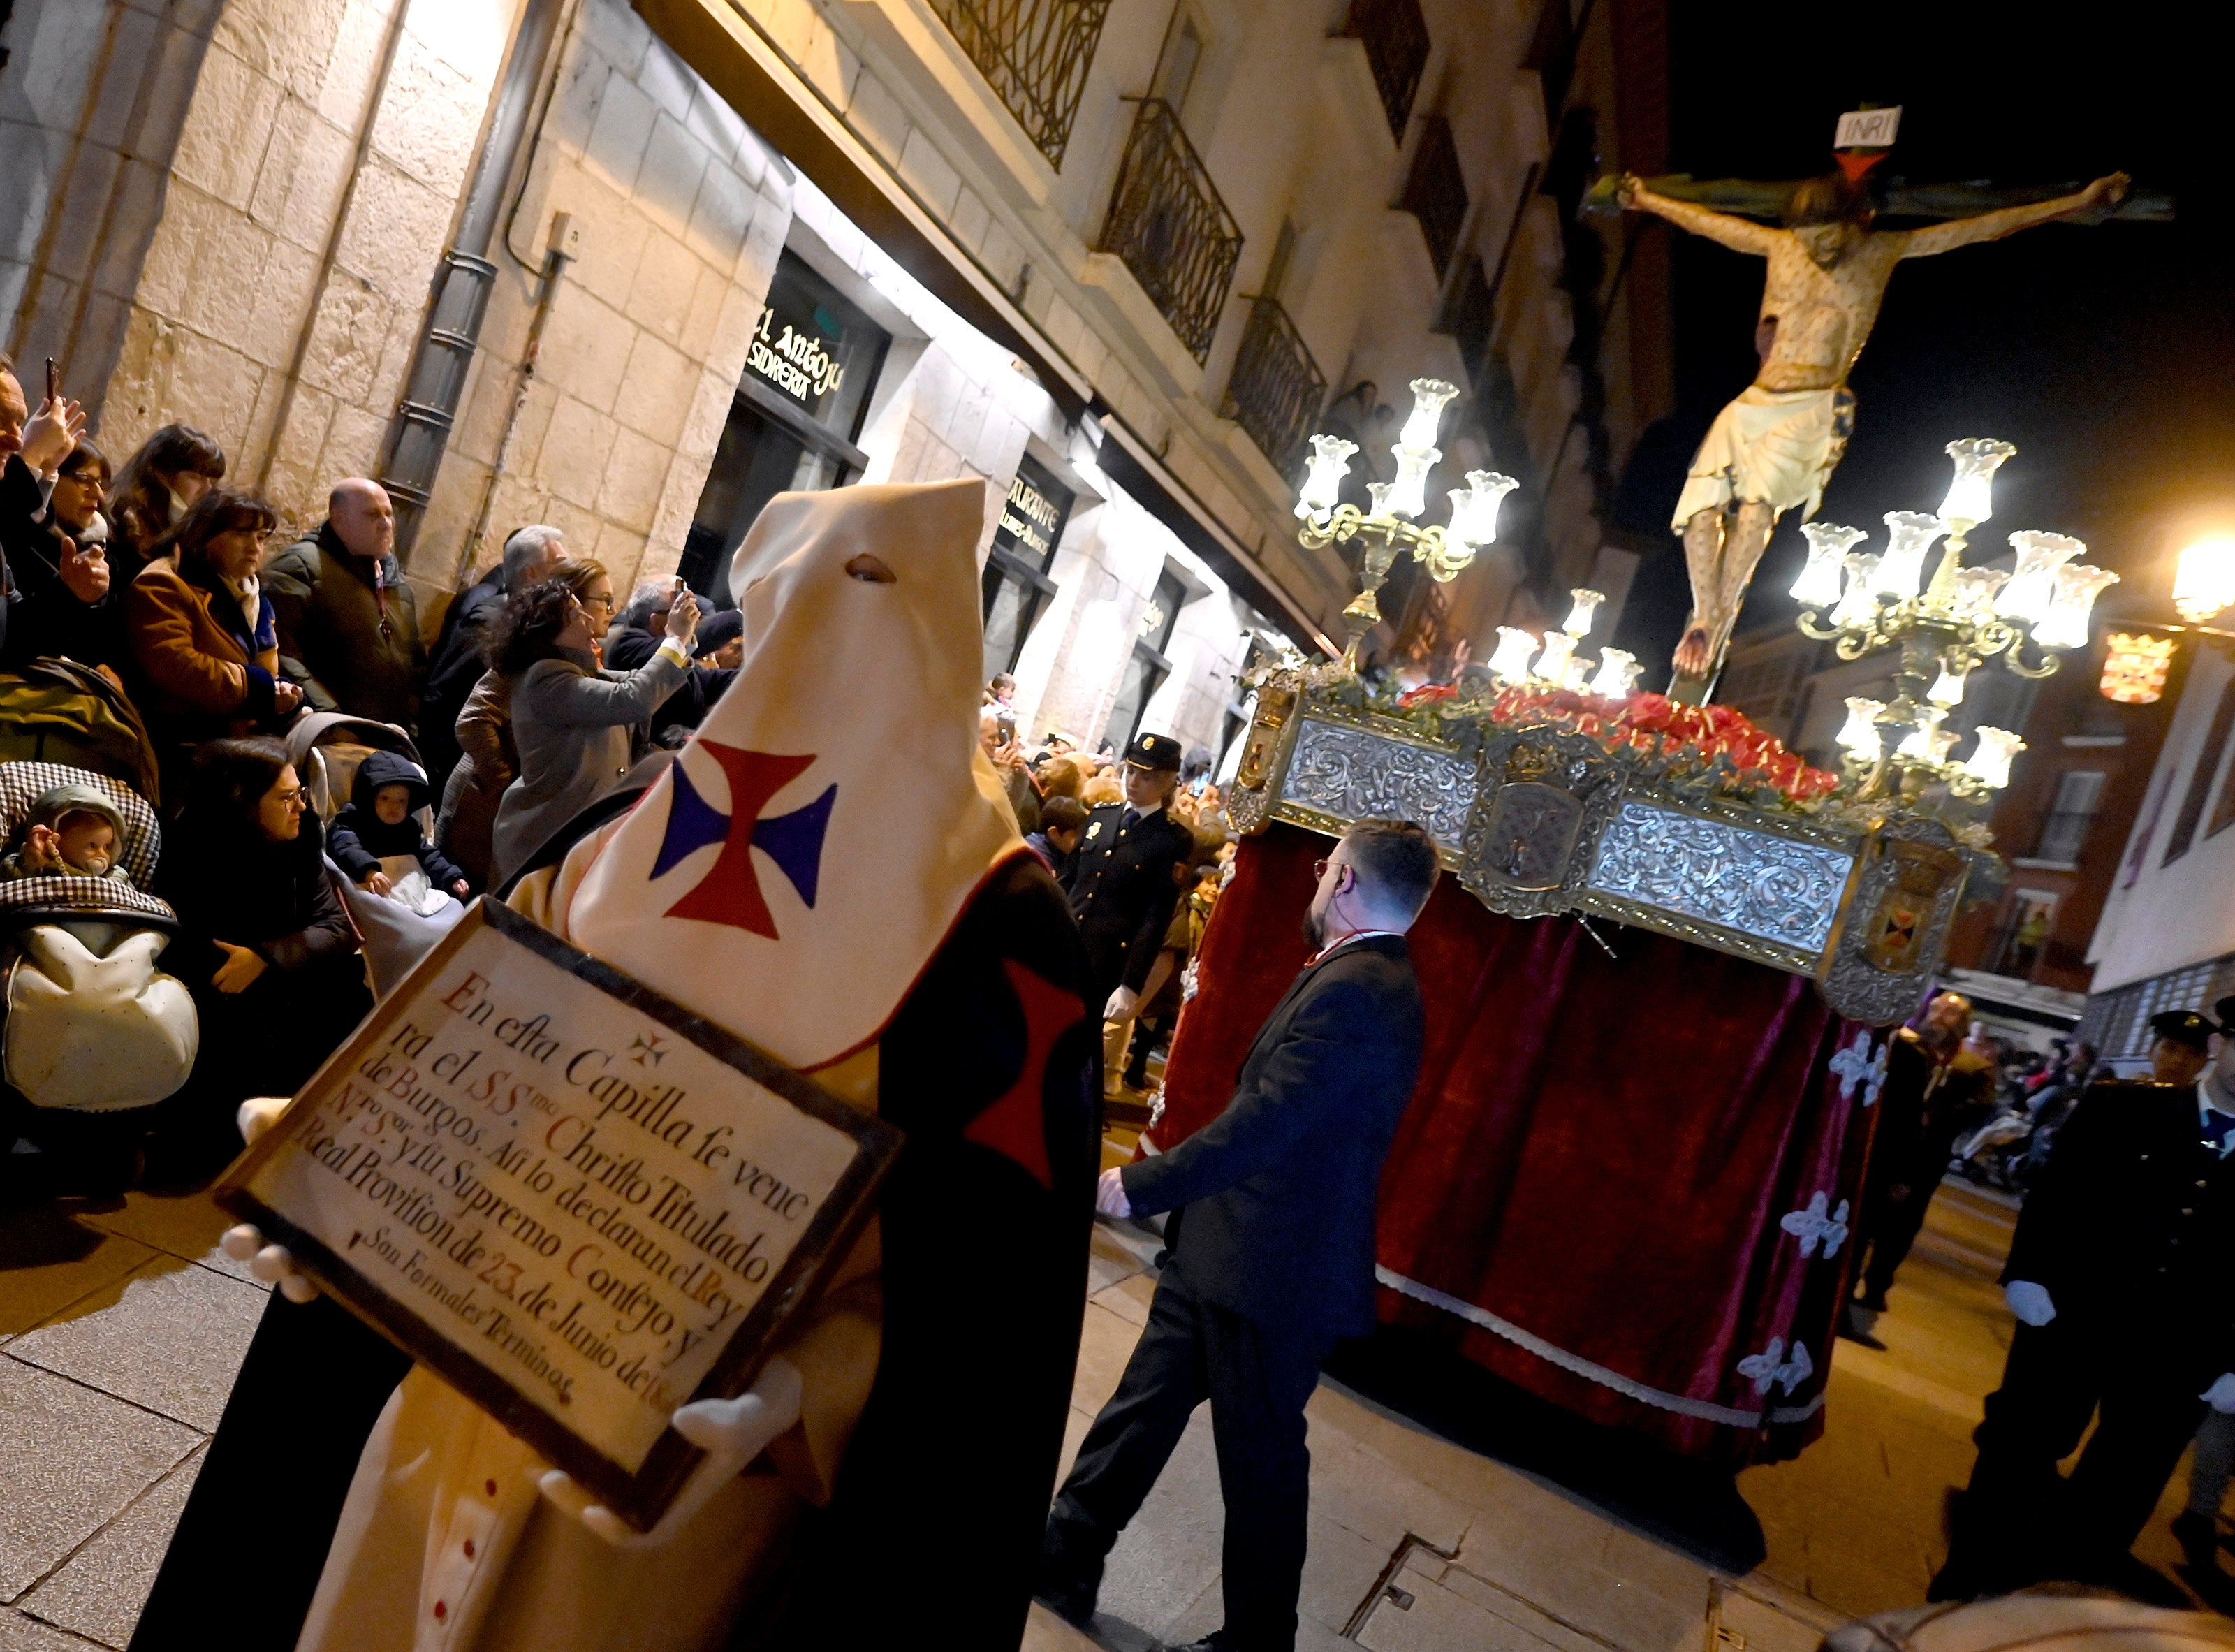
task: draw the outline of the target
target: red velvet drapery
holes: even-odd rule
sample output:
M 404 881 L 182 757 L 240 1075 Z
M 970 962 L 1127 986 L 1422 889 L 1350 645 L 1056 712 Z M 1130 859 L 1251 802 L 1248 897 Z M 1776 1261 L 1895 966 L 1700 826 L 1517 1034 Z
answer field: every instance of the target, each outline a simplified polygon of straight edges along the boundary
M 1805 979 L 1645 931 L 1600 925 L 1614 958 L 1569 917 L 1523 921 L 1493 914 L 1446 876 L 1410 937 L 1426 1006 L 1426 1059 L 1382 1178 L 1379 1233 L 1382 1319 L 1445 1335 L 1464 1356 L 1588 1419 L 1648 1433 L 1672 1450 L 1734 1465 L 1789 1457 L 1821 1432 L 1823 1386 L 1853 1240 L 1821 1229 L 1842 1212 L 1852 1225 L 1872 1118 L 1865 1088 L 1829 1069 L 1835 1051 L 1855 1038 Z M 1183 1016 L 1166 1074 L 1166 1111 L 1152 1139 L 1168 1148 L 1219 1112 L 1254 1034 L 1308 954 L 1299 928 L 1327 840 L 1277 824 L 1244 844 L 1202 947 L 1198 992 Z

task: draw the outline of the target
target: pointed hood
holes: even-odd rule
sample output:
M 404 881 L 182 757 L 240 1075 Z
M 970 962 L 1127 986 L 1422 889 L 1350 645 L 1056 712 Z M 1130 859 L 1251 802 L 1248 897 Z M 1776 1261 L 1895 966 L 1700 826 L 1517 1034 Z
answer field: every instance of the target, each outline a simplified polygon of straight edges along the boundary
M 985 484 L 971 480 L 927 486 L 879 485 L 777 496 L 763 511 L 733 561 L 732 588 L 742 593 L 744 657 L 738 676 L 671 769 L 597 856 L 572 901 L 566 920 L 574 942 L 801 1069 L 827 1065 L 875 1039 L 994 863 L 1025 849 L 1000 781 L 976 742 L 982 645 L 975 554 L 987 505 Z

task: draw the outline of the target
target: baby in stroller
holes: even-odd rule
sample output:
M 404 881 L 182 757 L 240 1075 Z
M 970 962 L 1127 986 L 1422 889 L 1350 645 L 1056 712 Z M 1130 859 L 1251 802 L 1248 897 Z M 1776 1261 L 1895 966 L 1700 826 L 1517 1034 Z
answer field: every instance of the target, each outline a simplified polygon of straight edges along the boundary
M 12 1180 L 35 1169 L 43 1193 L 101 1196 L 120 1193 L 132 1182 L 157 1105 L 180 1090 L 191 1072 L 199 1041 L 198 1015 L 185 986 L 155 965 L 179 928 L 169 904 L 141 891 L 152 881 L 161 842 L 153 810 L 123 782 L 54 763 L 0 762 L 0 837 L 11 849 L 0 888 L 0 1153 L 21 1139 L 39 1150 L 37 1155 L 6 1154 Z
M 472 893 L 467 875 L 429 841 L 418 816 L 429 802 L 429 784 L 425 771 L 407 756 L 391 751 L 374 751 L 358 764 L 351 788 L 351 801 L 337 813 L 328 827 L 327 847 L 331 857 L 355 883 L 376 895 L 388 895 L 393 881 L 382 862 L 403 856 L 416 862 L 430 885 L 464 901 Z
M 108 877 L 131 885 L 130 875 L 119 862 L 119 849 L 126 832 L 122 816 L 106 795 L 89 784 L 73 783 L 50 789 L 34 802 L 21 830 L 21 842 L 0 860 L 0 878 L 16 879 L 57 874 Z

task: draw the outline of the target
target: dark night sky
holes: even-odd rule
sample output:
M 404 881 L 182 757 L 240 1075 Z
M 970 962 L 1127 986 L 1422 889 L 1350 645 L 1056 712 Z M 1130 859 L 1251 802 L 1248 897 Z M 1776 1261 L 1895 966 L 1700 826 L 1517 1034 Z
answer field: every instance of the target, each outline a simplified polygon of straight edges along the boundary
M 2235 241 L 2225 222 L 2229 148 L 2218 127 L 2225 92 L 2206 85 L 2210 49 L 2169 10 L 2010 10 L 1942 3 L 1834 9 L 1763 4 L 1674 5 L 1671 167 L 1700 177 L 1793 178 L 1826 170 L 1835 117 L 1865 101 L 1904 106 L 1899 143 L 1880 170 L 1919 182 L 1970 179 L 2015 184 L 2081 181 L 2118 168 L 2178 200 L 2177 222 L 2040 226 L 1999 242 L 1902 265 L 1852 381 L 1859 402 L 1857 434 L 1828 490 L 1819 518 L 1867 528 L 1880 546 L 1886 510 L 1936 508 L 1951 470 L 1942 449 L 1956 436 L 1997 436 L 2020 449 L 1996 478 L 1995 520 L 1974 535 L 1970 562 L 1992 560 L 2009 530 L 2035 527 L 2077 534 L 2127 580 L 2102 601 L 2166 613 L 2172 553 L 2207 529 L 2235 532 Z M 1662 534 L 1688 460 L 1716 410 L 1753 377 L 1752 323 L 1760 298 L 1760 263 L 1665 228 L 1675 237 L 1677 410 L 1648 434 L 1622 482 L 1622 524 Z M 1625 641 L 1657 668 L 1677 638 L 1688 598 L 1674 535 L 1642 570 L 1622 627 Z M 1741 628 L 1791 622 L 1785 592 L 1804 557 L 1797 513 L 1788 513 L 1764 559 Z M 2094 19 L 2085 34 L 2058 26 L 2074 15 Z

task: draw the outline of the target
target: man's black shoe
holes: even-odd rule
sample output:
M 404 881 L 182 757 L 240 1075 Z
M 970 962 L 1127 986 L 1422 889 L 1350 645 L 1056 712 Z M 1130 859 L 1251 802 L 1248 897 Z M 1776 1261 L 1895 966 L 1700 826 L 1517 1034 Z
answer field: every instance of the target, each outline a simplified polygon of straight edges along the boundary
M 1033 1599 L 1076 1628 L 1087 1629 L 1094 1616 L 1099 1582 L 1087 1582 L 1075 1577 L 1059 1578 L 1045 1574 L 1035 1581 Z

